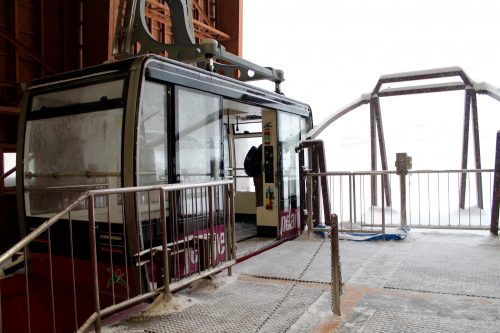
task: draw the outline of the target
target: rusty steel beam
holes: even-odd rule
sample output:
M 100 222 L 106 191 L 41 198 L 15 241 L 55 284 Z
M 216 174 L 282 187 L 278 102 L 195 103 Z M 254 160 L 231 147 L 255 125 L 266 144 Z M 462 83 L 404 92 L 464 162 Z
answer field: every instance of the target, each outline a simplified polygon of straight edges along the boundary
M 40 34 L 39 43 L 40 51 L 40 55 L 42 59 L 45 58 L 45 25 L 44 14 L 45 8 L 45 0 L 40 0 L 38 9 L 39 11 L 39 24 Z M 45 69 L 42 65 L 41 68 L 41 76 L 45 76 Z M 64 33 L 64 28 L 63 30 L 63 35 Z
M 500 198 L 500 132 L 498 130 L 496 140 L 495 169 L 494 173 L 493 194 L 492 201 L 491 218 L 490 233 L 494 235 L 498 236 L 499 222 Z
M 371 153 L 371 170 L 376 172 L 377 168 L 377 156 L 376 133 L 376 116 L 374 99 L 372 98 L 370 102 L 370 131 Z M 376 176 L 372 174 L 371 179 L 371 205 L 376 207 L 377 203 L 377 183 Z
M 452 83 L 438 84 L 419 86 L 415 86 L 396 88 L 390 88 L 381 90 L 378 94 L 379 97 L 398 96 L 403 95 L 418 94 L 429 93 L 462 90 L 466 89 L 464 83 L 456 82 L 458 83 Z
M 306 197 L 305 182 L 306 178 L 305 161 L 305 154 L 303 150 L 304 149 L 300 149 L 298 153 L 299 153 L 299 185 L 300 207 L 300 226 L 301 232 L 303 232 L 305 228 L 305 218 L 304 209 L 306 206 Z M 309 211 L 308 214 L 310 213 Z
M 464 71 L 459 67 L 450 67 L 448 68 L 441 68 L 430 70 L 401 73 L 385 75 L 381 76 L 374 90 L 374 94 L 378 92 L 383 84 L 388 83 L 409 81 L 413 81 L 457 76 L 460 77 L 466 86 L 472 85 L 472 81 L 468 77 Z
M 229 35 L 231 39 L 225 40 L 223 44 L 227 51 L 238 56 L 242 56 L 243 19 L 243 0 L 217 0 L 215 22 L 215 27 L 219 30 L 223 31 Z
M 463 170 L 467 169 L 468 151 L 469 134 L 470 122 L 470 114 L 471 94 L 470 90 L 466 90 L 465 96 L 464 117 L 463 134 L 462 157 L 461 169 Z M 467 177 L 466 173 L 462 173 L 460 181 L 460 191 L 459 208 L 464 209 L 465 207 L 466 183 L 466 177 Z
M 205 12 L 203 8 L 201 8 L 200 4 L 195 0 L 193 0 L 192 3 L 193 7 L 205 22 L 205 24 L 210 24 L 212 23 L 210 18 L 209 17 Z M 200 20 L 199 20 L 200 22 L 202 21 Z
M 475 162 L 475 168 L 480 171 L 481 168 L 481 160 L 480 147 L 479 130 L 478 119 L 477 98 L 476 94 L 474 90 L 472 90 L 471 93 L 472 118 L 473 122 L 473 136 L 474 140 Z M 484 209 L 483 200 L 483 195 L 482 178 L 481 173 L 477 172 L 476 175 L 477 204 L 480 209 Z
M 320 219 L 320 200 L 319 196 L 320 190 L 320 186 L 318 177 L 312 177 L 312 195 L 313 201 L 312 214 L 313 224 L 315 225 L 319 223 Z M 317 147 L 315 145 L 311 145 L 310 147 L 312 167 L 312 172 L 319 172 L 319 162 L 317 158 L 317 150 L 316 152 Z
M 379 98 L 376 96 L 374 96 L 373 99 L 375 115 L 375 120 L 377 128 L 380 154 L 382 170 L 387 171 L 388 169 L 385 139 L 382 121 Z M 384 192 L 385 196 L 387 206 L 391 206 L 391 196 L 388 175 L 386 174 L 382 176 L 384 179 L 383 194 Z
M 7 32 L 4 29 L 0 28 L 0 37 L 2 37 L 15 46 L 17 50 L 21 51 L 28 56 L 44 67 L 46 69 L 52 73 L 56 73 L 57 71 L 56 69 L 47 63 L 47 61 L 34 53 L 27 47 L 21 43 L 18 39 L 13 37 Z
M 322 195 L 323 208 L 324 216 L 326 225 L 331 225 L 330 205 L 327 180 L 326 176 L 322 175 L 323 176 L 313 177 L 312 191 L 313 199 L 312 216 L 316 223 L 319 223 L 320 211 L 320 199 L 317 195 Z M 312 173 L 322 173 L 326 172 L 326 166 L 324 145 L 322 140 L 305 140 L 300 143 L 297 150 L 309 149 L 312 162 Z M 302 167 L 303 165 L 298 166 Z M 309 215 L 311 212 L 308 212 Z
M 332 224 L 330 210 L 330 206 L 328 188 L 327 180 L 326 176 L 321 176 L 321 185 L 323 204 L 323 209 L 325 221 L 325 225 L 331 226 Z M 327 171 L 326 166 L 325 154 L 324 145 L 323 141 L 319 141 L 317 149 L 317 156 L 319 164 L 319 172 L 323 173 Z
M 14 0 L 13 2 L 14 30 L 14 37 L 15 39 L 19 39 L 19 17 L 18 0 Z M 18 49 L 14 46 L 14 50 L 15 72 L 15 80 L 16 82 L 20 82 L 20 64 L 19 53 Z

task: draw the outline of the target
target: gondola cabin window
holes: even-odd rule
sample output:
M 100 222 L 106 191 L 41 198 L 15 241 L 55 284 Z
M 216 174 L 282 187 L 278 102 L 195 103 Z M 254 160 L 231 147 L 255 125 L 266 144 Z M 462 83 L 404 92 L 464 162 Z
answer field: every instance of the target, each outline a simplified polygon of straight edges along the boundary
M 219 179 L 223 174 L 222 126 L 222 117 L 221 98 L 218 96 L 182 87 L 177 87 L 176 102 L 176 173 L 178 182 L 199 182 Z
M 162 183 L 168 183 L 168 154 L 167 107 L 167 91 L 168 87 L 162 84 L 146 81 L 143 89 L 142 102 L 142 106 L 140 109 L 138 135 L 138 155 L 139 167 L 138 186 L 152 185 Z
M 96 83 L 78 87 L 38 94 L 33 97 L 31 111 L 27 117 L 24 150 L 24 184 L 26 203 L 25 207 L 27 216 L 49 217 L 63 209 L 85 191 L 91 189 L 115 188 L 121 186 L 121 170 L 123 110 L 121 104 L 123 80 Z M 82 213 L 81 219 L 89 218 Z M 98 207 L 106 203 L 97 203 Z

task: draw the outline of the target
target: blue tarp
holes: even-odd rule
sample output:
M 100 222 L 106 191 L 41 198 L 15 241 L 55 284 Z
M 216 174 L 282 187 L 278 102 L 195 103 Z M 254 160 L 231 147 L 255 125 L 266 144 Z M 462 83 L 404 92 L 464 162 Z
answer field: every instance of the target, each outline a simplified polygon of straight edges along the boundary
M 360 241 L 367 241 L 390 240 L 403 240 L 407 237 L 407 233 L 411 229 L 408 227 L 400 227 L 396 233 L 387 233 L 383 234 L 379 233 L 363 233 L 347 232 L 343 232 L 339 233 L 339 239 L 347 240 Z M 328 237 L 331 228 L 324 225 L 320 224 L 313 228 L 313 232 L 320 235 L 324 237 Z
M 344 232 L 339 234 L 339 239 L 358 241 L 367 241 L 390 240 L 404 240 L 407 236 L 408 228 L 402 228 L 396 233 L 388 233 L 384 234 L 378 233 L 350 233 Z

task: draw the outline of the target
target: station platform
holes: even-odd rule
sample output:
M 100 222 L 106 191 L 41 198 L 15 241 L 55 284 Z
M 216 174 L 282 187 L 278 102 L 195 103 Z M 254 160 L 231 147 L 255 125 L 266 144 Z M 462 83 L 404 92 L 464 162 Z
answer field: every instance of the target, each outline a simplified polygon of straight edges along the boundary
M 289 241 L 239 263 L 233 267 L 233 277 L 223 272 L 210 279 L 205 279 L 173 295 L 172 300 L 166 304 L 160 301 L 147 307 L 144 311 L 128 319 L 105 327 L 104 332 L 325 332 L 500 332 L 500 238 L 490 236 L 487 232 L 459 231 L 412 230 L 404 240 L 358 242 L 346 240 L 340 240 L 341 269 L 344 285 L 341 300 L 341 316 L 334 315 L 331 310 L 330 278 L 330 240 L 313 234 Z

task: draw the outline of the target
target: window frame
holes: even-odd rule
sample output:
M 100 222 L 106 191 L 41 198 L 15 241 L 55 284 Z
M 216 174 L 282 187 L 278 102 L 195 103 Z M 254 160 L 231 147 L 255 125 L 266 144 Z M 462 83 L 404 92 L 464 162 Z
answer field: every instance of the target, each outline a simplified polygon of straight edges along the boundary
M 4 173 L 10 170 L 4 170 L 4 154 L 7 153 L 17 153 L 15 144 L 0 144 L 0 159 L 1 175 L 6 174 Z M 5 184 L 5 179 L 3 179 L 0 183 L 0 195 L 11 195 L 16 193 L 16 185 L 6 187 Z M 15 170 L 14 173 L 15 175 Z

